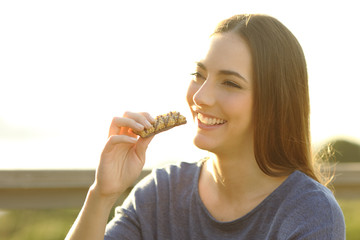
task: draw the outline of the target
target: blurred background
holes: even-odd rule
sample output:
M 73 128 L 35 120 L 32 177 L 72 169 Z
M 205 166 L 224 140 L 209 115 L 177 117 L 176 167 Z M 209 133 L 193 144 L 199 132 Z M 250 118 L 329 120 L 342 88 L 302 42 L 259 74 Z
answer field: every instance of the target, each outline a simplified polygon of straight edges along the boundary
M 333 1 L 317 0 L 288 1 L 284 0 L 260 1 L 225 0 L 221 1 L 188 0 L 178 1 L 82 1 L 78 0 L 46 1 L 14 1 L 0 1 L 0 169 L 5 171 L 32 170 L 92 170 L 96 168 L 100 153 L 106 141 L 108 128 L 113 116 L 121 116 L 124 111 L 146 111 L 154 116 L 174 110 L 179 111 L 191 119 L 185 100 L 185 94 L 198 53 L 219 21 L 238 13 L 264 13 L 276 17 L 288 27 L 298 39 L 304 50 L 308 65 L 311 103 L 311 128 L 314 147 L 317 151 L 332 144 L 335 151 L 333 162 L 360 162 L 360 112 L 357 107 L 360 102 L 360 76 L 358 72 L 360 49 L 360 33 L 357 29 L 360 20 L 358 3 L 354 0 Z M 170 162 L 183 161 L 196 161 L 207 155 L 192 145 L 194 126 L 190 120 L 188 124 L 156 137 L 148 150 L 146 168 L 150 169 Z M 61 237 L 45 239 L 62 239 L 79 209 L 49 210 L 45 212 L 26 210 L 4 210 L 0 215 L 0 223 L 7 222 L 0 229 L 0 238 L 5 235 L 9 239 L 31 239 L 30 233 L 24 233 L 27 237 L 15 238 L 20 229 L 34 229 L 33 225 L 24 219 L 44 216 L 45 222 L 39 221 L 44 233 L 44 223 L 59 222 L 64 228 L 54 227 L 60 234 L 49 233 Z M 346 223 L 360 235 L 360 220 L 349 216 Z M 360 200 L 353 200 L 342 205 L 343 209 L 352 209 L 351 204 L 359 206 Z

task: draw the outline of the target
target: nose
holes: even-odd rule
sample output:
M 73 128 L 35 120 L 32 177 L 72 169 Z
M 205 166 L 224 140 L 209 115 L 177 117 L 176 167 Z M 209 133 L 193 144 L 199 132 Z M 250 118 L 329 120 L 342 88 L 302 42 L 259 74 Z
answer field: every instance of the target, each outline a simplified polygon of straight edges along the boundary
M 197 106 L 202 107 L 206 106 L 210 106 L 214 105 L 215 101 L 215 90 L 212 82 L 207 79 L 196 92 L 193 96 L 193 101 Z

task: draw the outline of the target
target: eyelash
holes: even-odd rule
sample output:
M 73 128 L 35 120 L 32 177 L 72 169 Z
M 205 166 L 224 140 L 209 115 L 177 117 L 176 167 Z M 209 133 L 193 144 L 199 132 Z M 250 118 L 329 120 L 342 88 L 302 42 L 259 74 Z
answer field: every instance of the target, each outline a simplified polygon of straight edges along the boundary
M 235 83 L 231 81 L 226 80 L 226 81 L 223 82 L 223 85 L 236 88 L 242 89 L 242 87 Z M 205 79 L 205 77 L 203 77 L 199 72 L 196 72 L 189 74 L 195 77 L 194 78 L 195 81 L 199 78 Z
M 234 87 L 237 88 L 242 89 L 242 87 L 235 83 L 231 81 L 224 81 L 224 83 L 223 84 L 230 87 Z
M 200 78 L 198 77 L 204 78 L 199 72 L 196 72 L 189 74 L 195 77 L 196 78 Z

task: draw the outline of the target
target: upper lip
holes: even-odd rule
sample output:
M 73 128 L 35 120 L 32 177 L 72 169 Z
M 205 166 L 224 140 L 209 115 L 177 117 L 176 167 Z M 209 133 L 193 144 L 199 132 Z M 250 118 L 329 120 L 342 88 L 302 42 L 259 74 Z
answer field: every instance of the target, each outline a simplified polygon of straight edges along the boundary
M 195 110 L 193 110 L 196 115 L 200 113 L 201 114 L 205 117 L 209 118 L 220 119 L 226 121 L 225 119 L 218 117 L 215 116 L 210 114 L 206 113 L 205 112 L 194 109 Z

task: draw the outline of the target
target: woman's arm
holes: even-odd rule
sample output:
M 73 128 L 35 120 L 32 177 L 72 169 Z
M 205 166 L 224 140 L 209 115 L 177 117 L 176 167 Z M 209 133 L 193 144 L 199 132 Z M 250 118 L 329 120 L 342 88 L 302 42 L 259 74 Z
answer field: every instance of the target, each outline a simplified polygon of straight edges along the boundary
M 96 172 L 95 181 L 89 190 L 83 207 L 68 234 L 65 240 L 77 240 L 84 239 L 88 240 L 103 239 L 108 217 L 112 207 L 120 195 L 137 179 L 141 172 L 145 163 L 145 155 L 147 147 L 152 138 L 139 138 L 133 133 L 131 129 L 139 131 L 151 127 L 151 122 L 155 121 L 148 113 L 136 113 L 126 112 L 123 117 L 115 117 L 110 125 L 109 136 L 108 140 L 101 155 L 100 162 Z
M 113 201 L 110 200 L 97 195 L 96 191 L 92 186 L 88 192 L 88 193 L 84 204 L 77 218 L 65 239 L 67 240 L 82 239 L 100 239 L 104 240 L 104 234 L 107 221 L 109 215 L 113 205 Z

